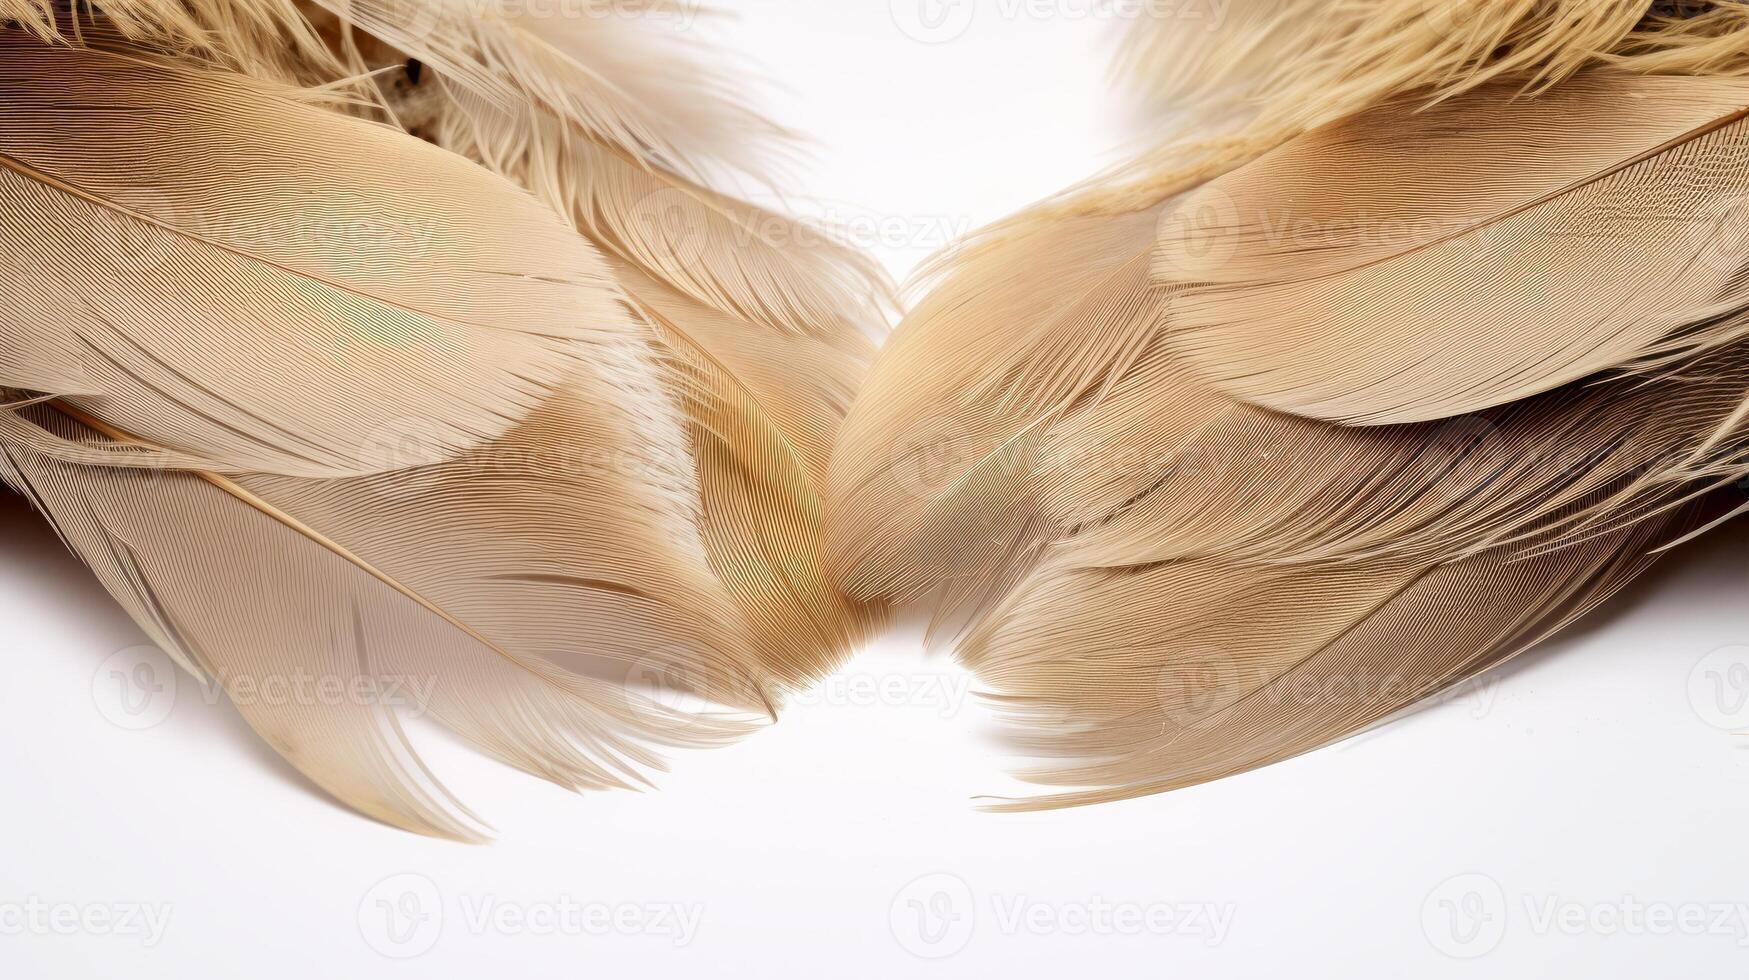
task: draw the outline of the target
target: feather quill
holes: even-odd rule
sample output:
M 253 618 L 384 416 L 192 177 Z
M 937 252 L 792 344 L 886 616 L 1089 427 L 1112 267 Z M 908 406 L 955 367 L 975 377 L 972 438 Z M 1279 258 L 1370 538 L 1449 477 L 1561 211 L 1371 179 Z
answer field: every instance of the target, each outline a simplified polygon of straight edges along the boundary
M 1628 76 L 1584 74 L 1529 100 L 1497 87 L 1482 88 L 1419 112 L 1416 103 L 1393 103 L 1308 134 L 1189 194 L 1180 207 L 1189 214 L 1223 215 L 1202 233 L 1163 240 L 1157 277 L 1176 286 L 1169 310 L 1175 347 L 1198 371 L 1247 401 L 1284 411 L 1349 423 L 1409 422 L 1460 415 L 1516 400 L 1609 369 L 1679 356 L 1736 339 L 1733 315 L 1744 307 L 1745 202 L 1749 199 L 1749 80 Z
M 4 39 L 0 86 L 8 123 L 0 139 L 1 246 L 17 275 L 0 284 L 7 349 L 70 351 L 76 389 L 62 392 L 60 372 L 7 371 L 12 386 L 71 396 L 82 409 L 154 444 L 211 461 L 212 468 L 320 477 L 363 473 L 440 461 L 500 435 L 557 388 L 589 348 L 615 335 L 628 350 L 644 344 L 621 308 L 604 262 L 524 192 L 412 137 L 306 105 L 253 83 L 104 51 L 53 48 L 13 35 Z M 380 458 L 379 435 L 406 419 L 418 419 L 424 437 L 399 460 Z
M 828 480 L 828 566 L 854 597 L 930 601 L 938 639 L 959 639 L 959 656 L 992 686 L 1022 751 L 1048 760 L 1025 775 L 1067 791 L 1002 809 L 1089 803 L 1173 789 L 1277 761 L 1342 737 L 1503 660 L 1602 602 L 1723 502 L 1708 492 L 1749 472 L 1749 371 L 1741 281 L 1749 244 L 1734 235 L 1746 162 L 1737 158 L 1744 25 L 1737 13 L 1647 20 L 1645 4 L 1449 4 L 1477 14 L 1460 37 L 1409 35 L 1398 14 L 1431 31 L 1435 5 L 1414 0 L 1327 4 L 1250 3 L 1176 89 L 1157 81 L 1168 45 L 1197 43 L 1197 31 L 1139 49 L 1134 62 L 1155 86 L 1236 120 L 1160 150 L 988 229 L 934 263 L 930 292 L 901 324 L 852 410 Z M 1698 41 L 1733 31 L 1736 57 Z
M 746 152 L 779 133 L 725 95 L 726 83 L 616 8 L 563 25 L 455 2 L 306 5 L 284 0 L 131 0 L 101 14 L 9 0 L 0 12 L 55 47 L 13 37 L 20 90 L 74 73 L 91 93 L 73 108 L 98 115 L 128 109 L 85 64 L 163 76 L 139 87 L 145 135 L 166 145 L 206 145 L 203 215 L 248 231 L 256 196 L 273 199 L 275 175 L 349 173 L 338 161 L 353 157 L 364 185 L 340 200 L 368 219 L 388 210 L 444 212 L 430 275 L 403 283 L 406 294 L 514 312 L 490 337 L 506 344 L 568 289 L 596 302 L 526 333 L 564 358 L 551 380 L 535 365 L 514 373 L 533 393 L 492 431 L 444 443 L 420 409 L 388 419 L 384 466 L 282 466 L 272 446 L 167 438 L 156 411 L 104 414 L 116 399 L 79 398 L 93 386 L 62 352 L 84 341 L 48 316 L 0 321 L 0 331 L 30 329 L 0 354 L 0 383 L 21 390 L 0 415 L 5 480 L 30 495 L 148 632 L 190 668 L 222 682 L 300 670 L 368 683 L 391 672 L 433 681 L 431 714 L 491 755 L 568 787 L 629 785 L 660 764 L 653 747 L 718 743 L 750 729 L 741 712 L 773 713 L 776 699 L 827 671 L 873 623 L 873 611 L 846 601 L 827 583 L 819 560 L 820 488 L 830 447 L 892 304 L 890 287 L 867 259 L 814 230 L 705 186 L 716 164 L 753 166 Z M 240 703 L 253 726 L 312 779 L 359 810 L 415 831 L 474 840 L 481 825 L 429 775 L 382 704 L 348 710 Z M 328 140 L 285 135 L 241 118 L 242 150 L 189 138 L 208 117 L 266 102 Z M 277 247 L 330 250 L 332 262 L 359 276 L 386 270 L 366 241 L 300 224 Z M 225 302 L 205 270 L 176 280 L 169 301 L 194 307 Z M 278 370 L 279 391 L 298 393 L 339 366 L 318 362 Z M 50 314 L 79 309 L 59 276 L 32 297 Z M 92 153 L 86 165 L 127 192 L 120 158 Z M 302 437 L 305 421 L 263 410 L 262 429 Z M 41 99 L 41 133 L 58 134 L 67 106 Z M 306 319 L 313 335 L 346 323 L 320 307 Z M 177 375 L 204 389 L 220 381 L 199 364 Z M 440 408 L 484 396 L 429 393 Z M 434 173 L 410 178 L 403 158 L 424 162 Z M 703 707 L 683 712 L 669 706 L 680 693 Z M 69 396 L 45 408 L 31 391 Z M 408 369 L 435 370 L 412 349 Z M 389 395 L 410 398 L 402 371 Z M 487 172 L 521 185 L 551 211 Z
M 829 583 L 819 556 L 821 493 L 828 455 L 895 303 L 892 287 L 867 257 L 835 241 L 828 232 L 743 202 L 703 184 L 698 175 L 735 164 L 734 155 L 683 159 L 642 124 L 596 125 L 553 98 L 503 99 L 505 78 L 535 89 L 588 92 L 601 65 L 623 66 L 624 54 L 591 58 L 600 47 L 646 51 L 650 68 L 634 74 L 651 93 L 640 107 L 645 117 L 682 122 L 703 109 L 739 134 L 743 146 L 782 137 L 775 127 L 754 124 L 713 74 L 692 72 L 670 53 L 674 38 L 655 41 L 624 16 L 585 18 L 591 29 L 581 33 L 504 8 L 477 24 L 438 19 L 413 36 L 402 28 L 382 29 L 383 36 L 408 55 L 438 66 L 443 106 L 428 123 L 434 140 L 531 188 L 616 262 L 617 280 L 684 375 L 681 402 L 691 417 L 713 564 L 760 628 L 775 691 L 801 687 L 838 665 L 877 619 L 875 611 L 847 604 Z M 412 6 L 364 5 L 375 12 L 363 24 L 410 16 Z M 692 125 L 690 145 L 708 151 L 719 143 L 710 129 Z
M 574 789 L 622 786 L 656 762 L 649 745 L 711 744 L 746 730 L 746 722 L 675 713 L 639 694 L 627 682 L 641 672 L 716 680 L 692 694 L 746 693 L 752 660 L 731 606 L 704 566 L 702 547 L 683 519 L 618 464 L 642 457 L 653 467 L 674 465 L 650 456 L 654 447 L 628 443 L 595 394 L 580 386 L 556 399 L 501 444 L 425 471 L 409 486 L 404 474 L 321 481 L 78 466 L 11 444 L 0 447 L 0 476 L 30 498 L 154 640 L 199 676 L 221 685 L 264 740 L 319 785 L 369 816 L 415 832 L 475 841 L 486 829 L 428 772 L 400 728 L 399 712 L 427 713 L 492 756 Z M 75 411 L 35 406 L 25 416 L 67 440 L 105 439 Z M 259 696 L 302 676 L 305 691 L 340 690 L 345 696 Z M 428 691 L 429 704 L 387 698 L 394 691 Z

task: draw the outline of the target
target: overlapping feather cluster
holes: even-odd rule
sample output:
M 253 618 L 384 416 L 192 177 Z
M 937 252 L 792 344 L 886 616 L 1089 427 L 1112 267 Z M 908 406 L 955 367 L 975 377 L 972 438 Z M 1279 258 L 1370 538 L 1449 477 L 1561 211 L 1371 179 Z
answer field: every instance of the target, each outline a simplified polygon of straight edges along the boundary
M 1180 113 L 1178 138 L 1099 179 L 987 230 L 935 264 L 933 290 L 897 329 L 847 422 L 828 489 L 828 564 L 855 598 L 933 599 L 937 626 L 1015 716 L 1014 742 L 1044 763 L 1027 775 L 1059 791 L 1009 808 L 1093 802 L 1168 790 L 1268 764 L 1340 738 L 1502 661 L 1601 603 L 1668 546 L 1742 503 L 1749 423 L 1749 4 L 1590 0 L 1251 0 L 1233 3 L 1221 23 L 1141 22 L 1125 63 L 1150 98 Z
M 96 8 L 38 0 L 2 0 L 0 47 L 0 388 L 0 477 L 30 498 L 149 634 L 188 669 L 232 690 L 298 674 L 340 691 L 379 692 L 410 676 L 432 695 L 421 709 L 502 761 L 572 788 L 630 784 L 658 762 L 654 747 L 727 740 L 848 653 L 871 619 L 827 584 L 817 553 L 826 453 L 886 325 L 889 287 L 865 258 L 710 186 L 758 166 L 748 149 L 780 133 L 743 107 L 661 16 L 662 1 L 582 0 L 535 9 L 496 0 L 115 0 Z M 417 832 L 472 840 L 484 828 L 418 760 L 392 704 L 347 698 L 233 699 L 259 734 L 315 782 L 360 811 Z
M 658 746 L 722 742 L 841 660 L 884 603 L 933 602 L 936 628 L 1016 718 L 1015 739 L 1058 793 L 1016 808 L 1118 799 L 1220 778 L 1329 743 L 1497 664 L 1602 603 L 1674 543 L 1733 513 L 1749 468 L 1749 5 L 1613 0 L 1248 0 L 1208 33 L 1143 22 L 1124 64 L 1185 137 L 998 225 L 937 260 L 927 294 L 868 372 L 890 295 L 866 260 L 712 187 L 773 129 L 724 93 L 727 83 L 616 0 L 573 0 L 575 17 L 533 17 L 507 0 L 116 0 L 96 10 L 40 0 L 0 0 L 0 477 L 30 498 L 158 643 L 220 684 L 294 671 L 357 681 L 410 674 L 434 680 L 428 712 L 494 757 L 570 787 L 624 785 L 655 764 Z M 363 812 L 422 833 L 472 839 L 481 825 L 417 759 L 390 705 L 239 702 L 263 737 L 320 785 Z

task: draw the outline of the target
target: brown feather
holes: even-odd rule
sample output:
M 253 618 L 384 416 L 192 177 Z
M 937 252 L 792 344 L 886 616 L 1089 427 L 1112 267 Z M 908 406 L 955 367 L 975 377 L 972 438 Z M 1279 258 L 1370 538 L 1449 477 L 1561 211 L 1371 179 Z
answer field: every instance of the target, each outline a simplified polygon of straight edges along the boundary
M 1741 240 L 1707 235 L 1708 222 L 1736 214 L 1738 80 L 1582 75 L 1534 98 L 1483 85 L 1426 111 L 1410 101 L 1311 133 L 1200 188 L 1183 186 L 1195 169 L 1243 164 L 1245 139 L 1191 161 L 1149 187 L 1111 179 L 1005 220 L 937 263 L 931 292 L 900 326 L 852 411 L 829 479 L 827 544 L 833 574 L 860 598 L 930 599 L 940 628 L 1012 713 L 1017 744 L 1054 762 L 1028 775 L 1071 792 L 1009 809 L 1094 802 L 1170 789 L 1264 765 L 1347 735 L 1535 643 L 1616 591 L 1697 521 L 1689 502 L 1749 468 L 1749 363 L 1742 338 Z
M 252 727 L 317 784 L 367 814 L 415 832 L 477 840 L 482 827 L 430 776 L 400 731 L 396 708 L 427 712 L 492 756 L 573 789 L 620 786 L 658 762 L 649 745 L 710 744 L 747 730 L 744 720 L 678 714 L 632 689 L 638 680 L 682 678 L 706 701 L 732 702 L 758 689 L 752 651 L 731 604 L 710 575 L 691 516 L 650 490 L 649 476 L 685 480 L 658 448 L 629 441 L 618 409 L 593 380 L 577 384 L 500 442 L 427 470 L 341 480 L 155 472 L 72 465 L 0 442 L 0 477 L 31 498 L 154 640 L 198 674 L 225 686 Z M 430 703 L 401 705 L 348 698 L 273 699 L 238 696 L 296 676 L 341 690 L 384 691 L 398 678 L 429 692 Z M 103 440 L 78 410 L 25 408 L 24 416 L 69 441 Z
M 555 390 L 595 347 L 616 344 L 629 353 L 647 346 L 622 306 L 603 259 L 524 192 L 458 158 L 396 132 L 301 103 L 292 92 L 242 78 L 99 51 L 50 47 L 14 34 L 1 39 L 0 94 L 9 121 L 0 137 L 0 252 L 25 275 L 0 282 L 0 304 L 13 312 L 0 327 L 9 349 L 77 348 L 72 365 L 87 392 L 57 392 L 57 373 L 8 378 L 17 387 L 74 395 L 82 409 L 156 445 L 210 461 L 213 468 L 321 476 L 365 473 L 441 460 L 498 436 Z M 422 437 L 394 459 L 382 458 L 381 435 L 415 419 Z M 656 368 L 641 368 L 652 387 Z
M 1175 288 L 1170 308 L 1172 344 L 1195 368 L 1223 389 L 1262 406 L 1328 420 L 1371 424 L 1446 418 L 1517 400 L 1602 371 L 1730 342 L 1739 328 L 1726 318 L 1749 303 L 1741 273 L 1749 179 L 1749 81 L 1589 73 L 1533 98 L 1514 99 L 1511 89 L 1487 86 L 1423 111 L 1413 102 L 1395 103 L 1308 134 L 1193 192 L 1178 207 L 1187 214 L 1210 216 L 1201 232 L 1164 238 L 1155 271 Z

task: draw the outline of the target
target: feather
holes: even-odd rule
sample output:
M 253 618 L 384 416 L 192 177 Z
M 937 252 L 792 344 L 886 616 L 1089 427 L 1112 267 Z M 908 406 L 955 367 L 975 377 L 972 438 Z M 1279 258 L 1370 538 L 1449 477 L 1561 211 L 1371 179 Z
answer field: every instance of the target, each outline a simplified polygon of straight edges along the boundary
M 1601 603 L 1652 563 L 1651 549 L 1669 529 L 1649 524 L 1592 538 L 1580 545 L 1529 559 L 1498 553 L 1449 564 L 1429 565 L 1400 559 L 1353 564 L 1260 567 L 1212 559 L 1137 569 L 1047 562 L 967 639 L 961 654 L 966 663 L 999 689 L 1023 751 L 1064 760 L 1023 774 L 1050 785 L 1095 787 L 1045 798 L 999 803 L 995 808 L 1024 810 L 1110 801 L 1189 786 L 1281 761 L 1360 730 L 1509 658 Z
M 1187 215 L 1212 215 L 1202 233 L 1165 239 L 1158 259 L 1160 279 L 1177 285 L 1169 308 L 1174 346 L 1201 373 L 1240 398 L 1283 411 L 1349 423 L 1390 423 L 1451 417 L 1511 402 L 1602 371 L 1727 343 L 1737 335 L 1731 316 L 1746 304 L 1742 272 L 1744 203 L 1749 192 L 1749 80 L 1583 75 L 1530 100 L 1490 86 L 1419 112 L 1415 103 L 1394 103 L 1305 135 L 1188 195 L 1180 206 Z
M 1428 105 L 1491 83 L 1530 92 L 1545 90 L 1587 69 L 1609 67 L 1625 73 L 1739 78 L 1749 73 L 1749 7 L 1737 2 L 1649 3 L 1644 0 L 1405 0 L 1233 0 L 1214 17 L 1136 18 L 1126 40 L 1117 73 L 1159 114 L 1174 117 L 1157 147 L 1081 188 L 1071 210 L 1125 211 L 1145 208 L 1239 166 L 1298 134 L 1388 102 L 1409 97 Z
M 35 25 L 84 59 L 144 65 L 193 87 L 219 85 L 217 68 L 252 76 L 224 81 L 293 105 L 348 158 L 380 164 L 390 142 L 464 176 L 446 187 L 389 168 L 351 202 L 498 215 L 464 240 L 474 251 L 433 257 L 458 292 L 471 274 L 493 278 L 496 297 L 529 318 L 540 305 L 497 284 L 555 291 L 588 280 L 610 316 L 576 316 L 550 339 L 567 354 L 562 376 L 499 435 L 452 447 L 428 465 L 402 447 L 431 447 L 423 415 L 393 419 L 385 434 L 392 471 L 319 480 L 293 467 L 230 466 L 141 435 L 139 418 L 98 418 L 98 405 L 67 398 L 46 409 L 22 391 L 0 416 L 8 481 L 25 489 L 143 625 L 190 668 L 219 679 L 296 671 L 370 678 L 412 671 L 436 684 L 434 715 L 490 754 L 569 787 L 625 785 L 659 763 L 652 747 L 722 742 L 749 729 L 743 718 L 666 707 L 676 692 L 734 712 L 774 713 L 774 699 L 829 670 L 874 623 L 874 612 L 839 596 L 820 568 L 820 486 L 837 429 L 883 329 L 892 289 L 869 260 L 812 228 L 708 188 L 700 179 L 716 160 L 733 161 L 777 132 L 729 100 L 721 78 L 683 58 L 682 45 L 652 45 L 624 9 L 558 26 L 512 10 L 472 23 L 475 5 L 366 3 L 321 8 L 262 0 L 196 5 L 128 0 L 125 26 L 89 11 Z M 239 704 L 267 740 L 330 792 L 367 813 L 419 832 L 473 839 L 478 823 L 425 772 L 387 711 L 303 712 Z M 265 148 L 215 185 L 214 215 L 275 178 Z M 63 335 L 40 328 L 30 355 L 0 362 L 0 383 L 41 380 Z M 513 207 L 467 159 L 527 189 L 571 226 L 513 192 Z M 268 142 L 307 153 L 308 139 L 279 138 L 249 122 Z M 373 268 L 339 239 L 334 259 Z M 209 113 L 238 97 L 185 100 Z M 326 175 L 336 166 L 308 161 L 301 169 Z M 418 147 L 392 128 L 443 147 Z M 57 390 L 75 395 L 76 371 Z
M 1151 214 L 1012 224 L 994 232 L 943 270 L 942 280 L 904 320 L 854 405 L 831 469 L 826 550 L 835 577 L 855 597 L 912 599 L 955 579 L 978 581 L 1007 556 L 1026 553 L 1041 535 L 1041 494 L 1036 480 L 1041 460 L 1052 452 L 1053 427 L 1075 404 L 1100 392 L 1111 369 L 1158 320 L 1159 302 L 1147 278 L 1156 221 Z
M 873 613 L 846 601 L 828 579 L 819 555 L 822 519 L 819 489 L 836 426 L 867 366 L 867 360 L 818 340 L 774 335 L 694 302 L 630 268 L 621 267 L 620 278 L 689 376 L 685 399 L 701 488 L 701 520 L 713 567 L 750 617 L 773 682 L 781 689 L 799 689 L 837 665 L 876 622 Z
M 1218 17 L 1172 30 L 1156 19 L 1138 18 L 1127 38 L 1118 66 L 1120 76 L 1150 100 L 1180 108 L 1197 107 L 1211 113 L 1249 108 L 1260 128 L 1307 129 L 1417 89 L 1430 88 L 1435 97 L 1458 94 L 1478 86 L 1509 81 L 1546 88 L 1589 68 L 1609 65 L 1629 72 L 1681 75 L 1729 75 L 1749 70 L 1743 44 L 1749 13 L 1737 2 L 1655 3 L 1638 0 L 1349 0 L 1337 4 L 1308 0 L 1236 0 Z
M 1163 341 L 1074 387 L 1085 393 L 1066 408 L 1015 410 L 1026 398 L 991 378 L 1072 376 L 1043 364 L 1012 365 L 1007 353 L 1069 350 L 1017 338 L 1097 333 L 1093 310 L 1148 309 L 1136 296 L 1124 303 L 1122 221 L 1090 218 L 1040 230 L 1034 243 L 1003 242 L 973 256 L 920 308 L 957 314 L 906 321 L 893 341 L 898 375 L 879 363 L 865 398 L 917 397 L 889 405 L 859 400 L 849 424 L 857 432 L 868 418 L 936 418 L 923 451 L 948 468 L 919 485 L 915 442 L 847 444 L 836 459 L 828 542 L 855 595 L 914 597 L 934 589 L 938 623 L 950 636 L 964 628 L 958 656 L 990 686 L 1020 751 L 1056 760 L 1023 773 L 1049 785 L 1093 788 L 997 806 L 1019 809 L 1109 801 L 1218 778 L 1305 752 L 1381 719 L 1538 641 L 1626 584 L 1691 523 L 1673 509 L 1690 492 L 1666 473 L 1712 444 L 1749 398 L 1749 363 L 1734 349 L 1695 364 L 1686 377 L 1567 387 L 1494 413 L 1413 426 L 1343 427 L 1250 407 L 1200 383 Z M 982 341 L 997 358 L 967 355 L 974 324 L 1016 333 Z M 1018 298 L 1041 281 L 1077 294 L 1078 302 Z M 1130 219 L 1134 254 L 1147 256 L 1153 215 Z M 1004 267 L 1008 292 L 974 293 L 971 282 Z M 837 478 L 852 465 L 875 476 L 865 484 Z M 1203 720 L 1197 712 L 1245 699 L 1243 706 Z M 1294 694 L 1307 688 L 1324 694 L 1308 703 Z
M 552 392 L 590 349 L 605 343 L 643 350 L 601 258 L 524 192 L 418 140 L 297 102 L 287 92 L 242 79 L 93 50 L 54 48 L 14 36 L 5 39 L 0 91 L 9 122 L 0 138 L 0 191 L 6 214 L 0 248 L 25 275 L 0 283 L 6 348 L 78 350 L 71 361 L 83 391 L 57 391 L 65 377 L 7 371 L 13 386 L 76 396 L 75 405 L 148 442 L 210 460 L 213 468 L 318 476 L 356 474 L 439 461 L 499 436 Z M 382 458 L 381 435 L 416 419 L 421 435 L 394 458 Z
M 153 639 L 198 675 L 222 685 L 261 737 L 320 786 L 368 815 L 418 833 L 477 840 L 482 827 L 427 771 L 400 730 L 396 708 L 426 713 L 508 764 L 571 788 L 621 786 L 655 763 L 649 744 L 709 744 L 745 730 L 734 719 L 679 715 L 630 691 L 626 680 L 642 671 L 695 679 L 706 698 L 750 692 L 751 656 L 732 608 L 704 567 L 702 549 L 683 512 L 630 473 L 666 469 L 668 479 L 686 479 L 656 448 L 632 442 L 596 379 L 569 389 L 499 443 L 425 471 L 341 480 L 172 473 L 72 465 L 15 445 L 0 445 L 0 477 L 31 498 Z M 73 409 L 34 407 L 24 415 L 68 440 L 102 440 L 100 423 Z M 429 704 L 377 698 L 392 687 L 427 693 Z M 303 677 L 299 696 L 254 696 Z
M 508 114 L 521 127 L 549 118 L 605 144 L 614 146 L 655 167 L 694 176 L 722 165 L 751 164 L 752 149 L 783 132 L 732 97 L 730 80 L 691 57 L 686 31 L 674 29 L 674 19 L 698 14 L 692 6 L 668 0 L 583 0 L 561 17 L 535 17 L 525 8 L 494 0 L 312 0 L 347 24 L 428 66 L 443 83 L 468 96 L 460 111 Z
M 504 110 L 486 98 L 458 98 L 434 124 L 437 141 L 518 179 L 569 218 L 585 237 L 616 260 L 617 278 L 660 342 L 689 373 L 683 404 L 691 414 L 713 564 L 758 627 L 774 682 L 785 688 L 800 688 L 842 662 L 875 621 L 876 613 L 846 603 L 829 583 L 820 559 L 821 487 L 840 424 L 867 369 L 894 300 L 891 286 L 867 258 L 837 243 L 826 232 L 740 201 L 649 160 L 649 153 L 550 112 Z M 544 44 L 540 25 L 519 32 L 532 44 Z
M 51 0 L 0 0 L 0 24 L 10 23 L 41 40 L 63 46 L 124 47 L 161 52 L 259 79 L 297 87 L 317 85 L 343 77 L 356 66 L 336 54 L 300 11 L 297 0 L 114 0 L 100 6 Z M 349 86 L 350 95 L 367 95 L 368 86 Z
M 1148 155 L 983 231 L 933 264 L 929 293 L 901 323 L 848 417 L 828 481 L 827 565 L 853 597 L 928 601 L 937 639 L 957 639 L 960 658 L 991 686 L 1021 750 L 1050 760 L 1025 775 L 1068 792 L 998 808 L 1072 805 L 1159 792 L 1255 768 L 1339 739 L 1535 644 L 1616 592 L 1667 546 L 1720 511 L 1708 491 L 1749 471 L 1749 344 L 1740 278 L 1749 248 L 1736 234 L 1743 167 L 1736 128 L 1748 94 L 1734 66 L 1669 65 L 1673 78 L 1599 69 L 1577 36 L 1602 25 L 1637 31 L 1644 5 L 1621 25 L 1603 5 L 1587 5 L 1541 50 L 1529 35 L 1441 75 L 1405 46 L 1407 66 L 1368 73 L 1338 41 L 1283 55 L 1290 69 L 1332 60 L 1356 76 L 1324 98 L 1260 82 L 1241 123 Z M 1342 36 L 1370 31 L 1353 14 L 1414 4 L 1356 3 L 1331 16 Z M 1297 29 L 1281 3 L 1263 33 L 1285 45 Z M 1241 44 L 1231 56 L 1271 80 L 1274 63 Z
M 535 90 L 589 92 L 604 80 L 624 80 L 626 51 L 643 51 L 648 64 L 630 77 L 648 93 L 636 106 L 645 118 L 683 123 L 704 109 L 746 149 L 782 135 L 775 127 L 753 122 L 713 74 L 693 72 L 668 43 L 652 43 L 653 30 L 623 16 L 586 18 L 588 30 L 536 20 L 510 8 L 484 22 L 451 23 L 442 9 L 415 34 L 394 26 L 415 12 L 411 5 L 357 4 L 336 10 L 375 30 L 403 53 L 435 67 L 442 98 L 425 125 L 435 141 L 529 187 L 616 262 L 616 278 L 686 376 L 680 401 L 690 414 L 713 564 L 759 627 L 773 680 L 784 688 L 800 687 L 838 665 L 876 620 L 876 612 L 848 605 L 829 584 L 820 560 L 821 491 L 828 454 L 895 302 L 891 285 L 867 257 L 836 242 L 828 232 L 735 199 L 694 179 L 713 164 L 681 158 L 644 123 L 594 123 Z M 688 122 L 689 146 L 710 149 L 719 130 Z M 506 80 L 529 89 L 521 99 L 505 99 Z

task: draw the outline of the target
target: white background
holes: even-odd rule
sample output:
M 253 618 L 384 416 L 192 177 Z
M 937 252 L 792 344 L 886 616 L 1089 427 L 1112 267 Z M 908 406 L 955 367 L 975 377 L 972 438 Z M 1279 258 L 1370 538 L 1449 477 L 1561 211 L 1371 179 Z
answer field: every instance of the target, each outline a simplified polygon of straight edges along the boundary
M 425 736 L 433 766 L 500 831 L 486 848 L 433 842 L 378 826 L 326 801 L 251 736 L 233 710 L 153 667 L 140 635 L 17 499 L 0 497 L 0 977 L 691 977 L 1488 977 L 1722 975 L 1749 965 L 1749 738 L 1749 645 L 1740 528 L 1683 552 L 1593 621 L 1476 689 L 1332 749 L 1215 785 L 1102 808 L 1015 817 L 976 812 L 973 794 L 1017 792 L 983 706 L 965 696 L 968 679 L 901 636 L 875 645 L 839 680 L 754 739 L 725 751 L 680 757 L 657 793 L 572 796 L 483 761 L 436 736 Z M 900 273 L 951 236 L 1023 205 L 1109 162 L 1124 126 L 1104 83 L 1106 24 L 1072 1 L 1028 8 L 1007 0 L 890 9 L 885 0 L 747 0 L 723 33 L 779 82 L 761 94 L 773 113 L 819 142 L 797 182 Z M 169 919 L 157 942 L 98 920 L 146 906 Z M 142 714 L 128 714 L 117 672 L 162 686 Z M 86 923 L 58 928 L 45 906 L 63 906 Z M 935 23 L 934 44 L 902 31 Z

